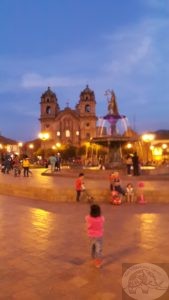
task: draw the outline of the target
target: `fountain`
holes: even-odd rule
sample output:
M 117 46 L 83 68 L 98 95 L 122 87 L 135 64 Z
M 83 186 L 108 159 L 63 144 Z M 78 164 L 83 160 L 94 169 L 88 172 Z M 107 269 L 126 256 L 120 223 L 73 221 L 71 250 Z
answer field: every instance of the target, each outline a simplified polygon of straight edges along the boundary
M 128 120 L 126 116 L 119 113 L 118 107 L 115 94 L 113 90 L 107 90 L 105 94 L 107 97 L 108 107 L 107 105 L 108 113 L 104 116 L 98 119 L 98 127 L 97 136 L 91 139 L 91 143 L 98 144 L 104 146 L 107 150 L 107 155 L 105 163 L 109 165 L 117 165 L 121 164 L 123 159 L 122 150 L 122 145 L 129 143 L 132 143 L 138 141 L 138 138 L 136 134 L 134 135 L 128 124 Z

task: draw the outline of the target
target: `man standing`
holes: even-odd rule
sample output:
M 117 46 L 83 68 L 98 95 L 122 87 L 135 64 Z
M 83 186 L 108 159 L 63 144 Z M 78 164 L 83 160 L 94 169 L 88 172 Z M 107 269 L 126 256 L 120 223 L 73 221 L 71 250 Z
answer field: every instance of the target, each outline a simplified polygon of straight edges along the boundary
M 138 158 L 137 152 L 135 152 L 132 158 L 133 164 L 133 175 L 135 176 L 139 176 L 140 175 L 139 168 L 139 156 Z

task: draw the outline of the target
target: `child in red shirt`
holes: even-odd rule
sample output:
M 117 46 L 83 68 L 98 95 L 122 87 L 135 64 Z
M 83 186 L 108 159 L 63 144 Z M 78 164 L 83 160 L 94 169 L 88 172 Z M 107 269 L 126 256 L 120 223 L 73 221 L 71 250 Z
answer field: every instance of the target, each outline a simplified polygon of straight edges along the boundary
M 80 197 L 81 193 L 84 189 L 84 174 L 82 173 L 81 172 L 75 182 L 76 196 L 76 201 L 78 202 L 80 201 Z

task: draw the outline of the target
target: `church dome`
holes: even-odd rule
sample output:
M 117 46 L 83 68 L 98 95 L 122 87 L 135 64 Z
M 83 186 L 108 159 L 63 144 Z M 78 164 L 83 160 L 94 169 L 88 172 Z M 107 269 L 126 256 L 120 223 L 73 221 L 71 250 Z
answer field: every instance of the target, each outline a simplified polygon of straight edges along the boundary
M 80 100 L 85 101 L 89 100 L 90 101 L 95 101 L 95 96 L 94 91 L 90 89 L 88 85 L 86 85 L 86 87 L 80 94 Z
M 94 92 L 90 89 L 88 85 L 86 85 L 86 88 L 80 93 L 82 94 L 86 93 L 90 94 L 94 94 Z
M 48 89 L 42 94 L 42 98 L 47 96 L 52 97 L 56 97 L 56 95 L 50 88 L 49 86 Z

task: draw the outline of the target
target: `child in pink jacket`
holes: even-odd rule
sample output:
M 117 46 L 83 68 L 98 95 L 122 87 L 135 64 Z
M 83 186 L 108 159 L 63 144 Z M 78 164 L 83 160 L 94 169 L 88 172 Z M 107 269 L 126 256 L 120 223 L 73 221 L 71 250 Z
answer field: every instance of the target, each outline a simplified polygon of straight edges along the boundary
M 95 204 L 92 204 L 90 208 L 90 215 L 86 216 L 85 221 L 86 219 L 87 231 L 90 240 L 91 248 L 91 256 L 94 261 L 95 266 L 99 268 L 101 266 L 102 262 L 102 254 L 103 234 L 103 228 L 105 219 L 104 218 L 101 214 L 101 210 L 99 205 Z

